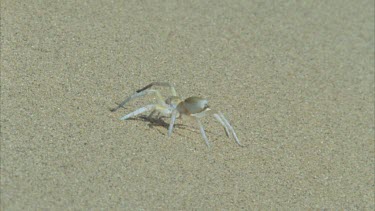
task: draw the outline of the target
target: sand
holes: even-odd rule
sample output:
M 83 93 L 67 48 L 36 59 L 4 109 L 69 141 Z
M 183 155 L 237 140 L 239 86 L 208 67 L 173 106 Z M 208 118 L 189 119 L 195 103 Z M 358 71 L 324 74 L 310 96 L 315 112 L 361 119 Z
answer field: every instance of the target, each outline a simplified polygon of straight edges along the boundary
M 270 1 L 266 2 L 240 1 L 90 1 L 14 1 L 6 0 L 1 2 L 1 210 L 85 210 L 89 209 L 162 210 L 198 210 L 299 209 L 314 208 L 375 210 L 374 179 L 374 1 Z M 239 147 L 233 140 L 226 137 L 224 131 L 211 115 L 202 120 L 212 147 L 207 148 L 195 122 L 187 117 L 180 120 L 171 137 L 166 136 L 169 118 L 158 120 L 139 118 L 120 122 L 120 117 L 142 106 L 156 102 L 153 95 L 136 100 L 116 112 L 109 111 L 136 90 L 154 81 L 166 81 L 174 84 L 181 97 L 202 96 L 209 100 L 211 108 L 222 111 L 232 124 L 245 147 Z M 168 97 L 168 89 L 160 88 L 162 94 Z

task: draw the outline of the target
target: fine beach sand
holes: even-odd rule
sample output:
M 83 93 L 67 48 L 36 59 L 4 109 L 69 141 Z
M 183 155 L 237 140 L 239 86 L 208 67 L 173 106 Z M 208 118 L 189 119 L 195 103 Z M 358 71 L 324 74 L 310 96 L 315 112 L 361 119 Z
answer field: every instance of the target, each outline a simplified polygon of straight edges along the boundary
M 177 3 L 170 1 L 20 1 L 3 0 L 1 7 L 1 210 L 124 210 L 205 210 L 294 209 L 319 208 L 359 210 L 374 210 L 374 155 L 374 1 L 276 1 L 184 1 Z M 203 120 L 212 148 L 207 148 L 194 120 L 187 118 L 179 119 L 171 137 L 167 136 L 168 117 L 159 121 L 140 118 L 120 122 L 119 117 L 156 100 L 151 96 L 133 101 L 127 107 L 112 113 L 111 109 L 135 91 L 153 81 L 166 81 L 175 84 L 178 93 L 185 98 L 194 95 L 206 97 L 212 108 L 222 111 L 234 127 L 244 147 L 237 146 L 233 139 L 226 138 L 223 128 L 210 115 Z M 163 95 L 168 95 L 168 89 L 160 88 Z

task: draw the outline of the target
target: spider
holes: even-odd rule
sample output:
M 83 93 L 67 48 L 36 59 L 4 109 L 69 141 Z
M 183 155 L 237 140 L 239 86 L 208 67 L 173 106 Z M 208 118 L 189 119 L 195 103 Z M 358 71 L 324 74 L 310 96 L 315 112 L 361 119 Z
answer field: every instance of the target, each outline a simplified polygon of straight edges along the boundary
M 175 122 L 177 117 L 182 117 L 182 115 L 193 117 L 196 121 L 199 127 L 201 133 L 205 141 L 207 146 L 210 147 L 209 140 L 206 135 L 205 130 L 202 123 L 201 124 L 200 118 L 206 116 L 207 112 L 211 110 L 208 104 L 208 100 L 203 98 L 194 96 L 187 98 L 184 100 L 180 98 L 175 90 L 174 86 L 167 82 L 153 82 L 143 88 L 138 90 L 132 95 L 127 98 L 115 108 L 111 109 L 112 113 L 116 111 L 120 108 L 125 106 L 129 102 L 134 99 L 145 96 L 151 94 L 155 94 L 157 99 L 158 103 L 154 104 L 150 104 L 136 110 L 120 118 L 120 120 L 126 120 L 130 118 L 138 115 L 145 112 L 151 111 L 149 117 L 151 117 L 156 113 L 158 118 L 160 115 L 171 118 L 168 130 L 168 136 L 170 137 L 172 133 Z M 232 136 L 238 145 L 242 146 L 233 128 L 228 121 L 221 112 L 215 112 L 213 115 L 220 124 L 224 127 L 226 134 L 229 138 Z M 164 100 L 162 96 L 158 90 L 154 89 L 149 89 L 154 86 L 169 87 L 172 95 Z

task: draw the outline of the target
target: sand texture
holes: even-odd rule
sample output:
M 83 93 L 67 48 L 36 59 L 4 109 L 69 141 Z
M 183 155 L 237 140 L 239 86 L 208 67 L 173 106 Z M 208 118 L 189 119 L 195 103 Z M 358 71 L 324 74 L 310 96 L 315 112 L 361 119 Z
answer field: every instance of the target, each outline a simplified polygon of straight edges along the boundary
M 374 1 L 327 1 L 129 1 L 83 1 L 3 0 L 1 6 L 1 210 L 245 210 L 294 209 L 318 208 L 360 210 L 374 210 L 374 160 Z M 148 119 L 144 116 L 121 122 L 120 117 L 136 109 L 156 101 L 154 95 L 135 100 L 116 112 L 109 111 L 132 93 L 153 81 L 165 81 L 175 84 L 178 94 L 183 97 L 200 96 L 207 98 L 211 108 L 221 111 L 232 124 L 245 147 L 240 147 L 226 135 L 219 123 L 210 114 L 202 120 L 212 147 L 206 146 L 195 121 L 187 117 L 179 119 L 171 137 L 167 135 L 170 118 Z M 168 89 L 160 88 L 163 97 L 170 94 Z

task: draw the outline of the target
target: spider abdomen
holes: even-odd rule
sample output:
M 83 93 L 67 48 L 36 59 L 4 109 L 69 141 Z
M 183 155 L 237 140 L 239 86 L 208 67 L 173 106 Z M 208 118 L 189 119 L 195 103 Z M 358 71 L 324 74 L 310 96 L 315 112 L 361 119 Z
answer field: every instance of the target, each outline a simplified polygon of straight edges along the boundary
M 200 113 L 204 111 L 209 110 L 208 102 L 209 101 L 205 99 L 200 97 L 189 97 L 180 103 L 177 108 L 179 112 L 186 115 L 190 115 Z

